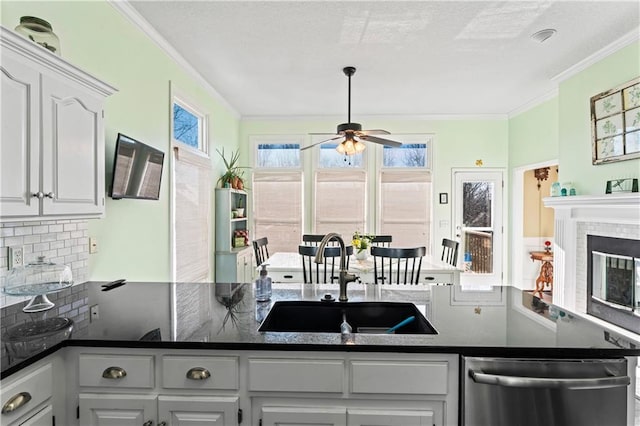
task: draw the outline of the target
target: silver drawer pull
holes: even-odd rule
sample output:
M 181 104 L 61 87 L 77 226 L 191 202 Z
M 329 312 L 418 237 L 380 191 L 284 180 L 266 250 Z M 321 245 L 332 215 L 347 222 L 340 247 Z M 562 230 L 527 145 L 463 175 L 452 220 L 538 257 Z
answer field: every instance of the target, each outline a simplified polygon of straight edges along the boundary
M 208 379 L 211 375 L 211 373 L 206 368 L 200 367 L 194 367 L 189 370 L 186 374 L 186 378 L 193 380 L 203 380 Z
M 7 414 L 12 412 L 18 409 L 29 402 L 32 398 L 28 392 L 22 392 L 17 394 L 8 400 L 3 406 L 1 412 L 3 414 Z
M 54 197 L 55 199 L 55 193 L 53 192 L 48 192 L 48 193 L 43 195 L 47 198 L 53 199 Z
M 167 423 L 164 421 L 160 421 L 162 422 L 158 423 L 158 426 L 167 426 Z
M 125 378 L 127 374 L 125 370 L 124 369 L 120 367 L 116 367 L 112 366 L 105 369 L 102 374 L 102 377 L 108 379 L 120 379 Z
M 145 422 L 144 421 L 143 426 L 153 426 L 153 420 L 149 420 Z
M 40 199 L 44 198 L 44 193 L 40 191 L 37 192 L 32 194 L 32 198 L 33 197 Z

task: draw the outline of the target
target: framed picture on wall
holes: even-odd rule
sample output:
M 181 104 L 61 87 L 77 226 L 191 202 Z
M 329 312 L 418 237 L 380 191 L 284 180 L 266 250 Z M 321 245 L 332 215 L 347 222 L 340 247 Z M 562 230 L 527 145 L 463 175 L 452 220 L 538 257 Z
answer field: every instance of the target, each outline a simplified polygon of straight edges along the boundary
M 594 165 L 618 161 L 640 158 L 640 77 L 639 77 L 617 87 L 591 97 L 592 159 Z

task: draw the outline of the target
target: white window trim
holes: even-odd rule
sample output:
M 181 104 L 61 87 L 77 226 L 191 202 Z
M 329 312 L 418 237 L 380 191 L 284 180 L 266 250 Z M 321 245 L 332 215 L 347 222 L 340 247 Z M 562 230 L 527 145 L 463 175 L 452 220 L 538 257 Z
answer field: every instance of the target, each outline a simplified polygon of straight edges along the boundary
M 198 106 L 198 104 L 189 98 L 189 96 L 180 89 L 172 82 L 170 82 L 170 93 L 171 97 L 170 116 L 170 139 L 173 144 L 179 144 L 179 146 L 196 149 L 187 145 L 180 141 L 173 138 L 174 132 L 173 107 L 174 103 L 178 104 L 184 109 L 188 111 L 195 116 L 199 118 L 201 125 L 199 129 L 199 139 L 200 145 L 197 149 L 207 155 L 209 154 L 209 118 L 208 114 L 203 113 L 204 109 Z

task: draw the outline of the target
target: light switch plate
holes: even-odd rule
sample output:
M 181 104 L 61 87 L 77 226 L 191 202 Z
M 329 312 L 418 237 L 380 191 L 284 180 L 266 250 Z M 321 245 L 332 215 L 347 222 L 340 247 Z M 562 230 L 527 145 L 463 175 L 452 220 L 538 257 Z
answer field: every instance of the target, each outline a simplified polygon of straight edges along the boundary
M 97 253 L 98 251 L 98 245 L 97 238 L 95 237 L 90 237 L 89 240 L 89 253 L 92 254 Z

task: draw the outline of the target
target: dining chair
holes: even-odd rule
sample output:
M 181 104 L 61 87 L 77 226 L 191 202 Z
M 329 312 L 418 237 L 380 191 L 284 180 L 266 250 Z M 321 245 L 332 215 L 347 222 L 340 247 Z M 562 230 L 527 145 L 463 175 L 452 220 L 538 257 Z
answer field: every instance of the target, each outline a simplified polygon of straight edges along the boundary
M 263 237 L 253 241 L 254 255 L 255 253 L 256 263 L 258 267 L 263 263 L 269 258 L 268 245 L 268 237 Z
M 372 245 L 383 247 L 390 247 L 392 240 L 392 236 L 390 235 L 376 235 L 372 240 Z
M 318 246 L 320 242 L 321 242 L 325 235 L 326 234 L 303 234 L 302 239 L 304 245 L 313 246 Z M 337 241 L 331 241 L 327 242 L 327 245 L 332 246 L 336 246 L 338 245 Z
M 337 283 L 339 278 L 341 248 L 338 246 L 325 246 L 324 251 L 324 263 L 320 264 L 315 263 L 315 258 L 317 253 L 318 247 L 313 245 L 307 245 L 303 244 L 299 246 L 298 251 L 302 258 L 303 274 L 304 283 Z M 345 247 L 346 255 L 346 264 L 345 266 L 348 270 L 349 262 L 349 258 L 353 253 L 353 246 L 348 245 Z
M 371 255 L 373 256 L 374 270 L 374 284 L 418 284 L 420 271 L 422 262 L 422 258 L 426 253 L 426 247 L 400 248 L 371 246 Z
M 456 266 L 457 264 L 459 242 L 449 239 L 443 238 L 442 243 L 443 250 L 442 251 L 441 260 L 451 265 Z

